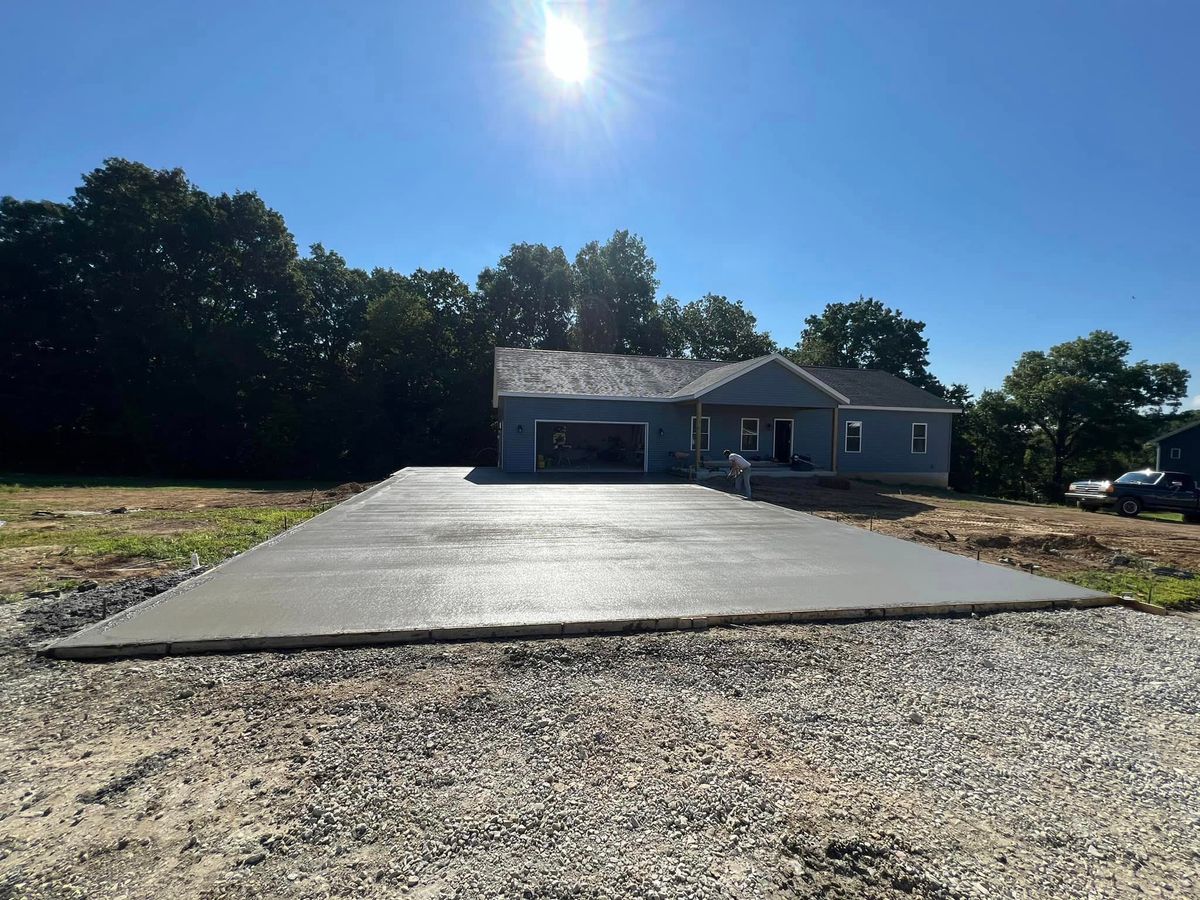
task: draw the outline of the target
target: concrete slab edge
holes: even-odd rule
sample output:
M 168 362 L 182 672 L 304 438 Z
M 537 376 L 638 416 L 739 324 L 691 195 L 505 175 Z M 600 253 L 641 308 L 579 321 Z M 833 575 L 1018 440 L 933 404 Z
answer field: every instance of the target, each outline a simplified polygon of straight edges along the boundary
M 68 647 L 57 647 L 58 643 L 71 642 L 86 634 L 99 632 L 112 623 L 128 618 L 192 590 L 214 577 L 227 567 L 246 556 L 280 541 L 304 528 L 317 519 L 338 510 L 347 508 L 409 476 L 412 468 L 405 468 L 361 492 L 354 494 L 309 518 L 221 562 L 161 593 L 141 601 L 98 622 L 85 626 L 67 637 L 58 639 L 39 651 L 39 655 L 70 658 L 65 651 L 72 649 Z M 94 658 L 80 655 L 74 658 Z M 81 645 L 80 650 L 87 650 L 86 646 Z M 150 656 L 163 654 L 145 653 Z M 136 652 L 123 655 L 138 655 Z M 113 656 L 122 654 L 108 653 Z
M 1051 599 L 1030 601 L 901 606 L 882 608 L 863 607 L 757 613 L 738 613 L 701 616 L 473 626 L 369 632 L 353 632 L 331 635 L 258 636 L 124 645 L 86 645 L 60 646 L 53 643 L 40 649 L 38 654 L 54 658 L 82 660 L 267 650 L 290 650 L 419 643 L 641 633 L 645 632 L 702 630 L 723 626 L 837 622 L 975 615 L 1050 609 L 1080 609 L 1121 604 L 1119 598 L 1100 596 L 1087 598 Z

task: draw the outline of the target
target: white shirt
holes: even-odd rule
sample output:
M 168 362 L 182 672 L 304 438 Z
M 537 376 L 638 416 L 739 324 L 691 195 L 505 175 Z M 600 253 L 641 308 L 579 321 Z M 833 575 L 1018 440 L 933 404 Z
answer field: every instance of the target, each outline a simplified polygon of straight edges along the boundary
M 743 457 L 736 453 L 731 453 L 728 459 L 731 465 L 739 469 L 749 469 L 752 465 Z

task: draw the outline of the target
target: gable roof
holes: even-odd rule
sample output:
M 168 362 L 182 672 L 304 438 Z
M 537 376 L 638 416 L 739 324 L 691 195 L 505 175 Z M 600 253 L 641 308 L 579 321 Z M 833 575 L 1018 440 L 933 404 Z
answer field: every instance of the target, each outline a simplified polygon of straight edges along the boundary
M 1197 418 L 1179 427 L 1151 439 L 1148 444 L 1156 444 L 1171 437 L 1175 436 L 1196 427 L 1200 426 L 1200 418 Z
M 685 386 L 711 370 L 729 367 L 728 362 L 565 351 L 533 350 L 497 347 L 495 351 L 495 392 L 500 393 L 667 399 Z
M 852 406 L 867 407 L 917 409 L 928 409 L 932 411 L 961 411 L 954 405 L 903 379 L 880 370 L 809 366 L 801 366 L 808 372 L 831 387 L 847 395 Z
M 915 409 L 949 412 L 958 410 L 939 398 L 884 371 L 798 366 L 776 353 L 735 362 L 496 347 L 494 369 L 494 405 L 501 395 L 530 396 L 546 395 L 577 398 L 608 398 L 677 401 L 694 399 L 758 367 L 776 361 L 846 406 Z

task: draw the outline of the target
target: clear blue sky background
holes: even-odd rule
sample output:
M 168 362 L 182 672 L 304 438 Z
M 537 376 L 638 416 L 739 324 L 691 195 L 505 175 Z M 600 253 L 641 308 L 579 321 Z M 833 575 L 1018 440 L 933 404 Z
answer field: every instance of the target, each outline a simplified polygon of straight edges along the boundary
M 359 266 L 450 267 L 469 282 L 516 240 L 560 244 L 572 255 L 581 243 L 625 227 L 642 234 L 658 264 L 663 290 L 686 301 L 711 290 L 744 300 L 780 343 L 794 343 L 806 316 L 830 301 L 872 295 L 927 322 L 935 374 L 980 389 L 998 384 L 1018 354 L 1106 327 L 1133 341 L 1135 357 L 1177 361 L 1196 373 L 1191 395 L 1200 394 L 1200 121 L 1195 63 L 1200 6 L 1191 2 L 826 3 L 620 2 L 568 5 L 586 20 L 595 73 L 580 92 L 553 81 L 541 61 L 541 5 L 513 0 L 463 2 L 56 2 L 6 3 L 0 14 L 0 194 L 65 200 L 83 173 L 113 154 L 163 167 L 180 166 L 207 191 L 254 189 L 283 214 L 301 246 L 320 241 Z

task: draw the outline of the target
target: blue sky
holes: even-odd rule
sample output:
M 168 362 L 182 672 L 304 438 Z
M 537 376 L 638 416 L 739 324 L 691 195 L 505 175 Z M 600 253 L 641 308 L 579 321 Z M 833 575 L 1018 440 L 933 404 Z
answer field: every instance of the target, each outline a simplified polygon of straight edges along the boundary
M 641 233 L 658 264 L 663 291 L 686 301 L 711 290 L 744 300 L 780 343 L 795 343 L 804 317 L 831 301 L 871 295 L 927 322 L 935 374 L 980 389 L 998 384 L 1018 354 L 1107 327 L 1133 342 L 1135 357 L 1178 362 L 1195 372 L 1191 394 L 1200 394 L 1200 120 L 1194 64 L 1200 9 L 1195 3 L 834 3 L 622 2 L 555 5 L 584 24 L 591 47 L 592 75 L 578 88 L 550 77 L 541 56 L 542 4 L 508 0 L 429 2 L 43 2 L 1 10 L 0 194 L 62 200 L 107 155 L 184 168 L 207 191 L 254 189 L 283 214 L 301 246 L 320 241 L 359 266 L 451 267 L 469 282 L 517 240 L 562 244 L 568 253 L 621 227 Z

